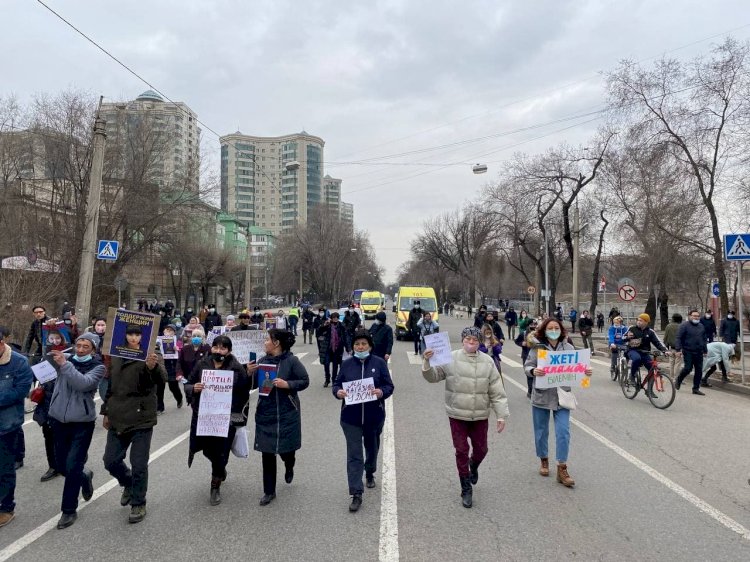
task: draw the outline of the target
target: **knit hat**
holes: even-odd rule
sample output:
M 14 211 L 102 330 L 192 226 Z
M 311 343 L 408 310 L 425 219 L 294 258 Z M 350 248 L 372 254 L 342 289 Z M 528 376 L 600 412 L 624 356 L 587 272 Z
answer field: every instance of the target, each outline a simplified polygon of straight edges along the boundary
M 95 350 L 97 349 L 99 344 L 100 340 L 99 336 L 93 333 L 87 332 L 77 337 L 76 342 L 80 340 L 86 340 L 90 342 Z
M 651 319 L 649 314 L 645 313 L 643 313 L 638 316 L 638 319 L 645 321 L 646 323 L 650 323 Z
M 235 316 L 230 314 L 231 315 L 227 315 L 226 320 L 229 321 L 233 321 L 235 320 Z
M 385 323 L 386 319 L 386 313 L 382 311 L 381 311 L 376 314 L 375 318 L 381 322 Z
M 356 330 L 352 340 L 352 344 L 356 343 L 357 340 L 363 339 L 367 340 L 368 343 L 371 348 L 375 346 L 371 335 L 368 330 L 362 329 Z
M 481 333 L 479 329 L 473 326 L 471 326 L 463 329 L 461 333 L 461 338 L 462 340 L 467 337 L 473 337 L 479 340 L 483 339 L 482 338 Z

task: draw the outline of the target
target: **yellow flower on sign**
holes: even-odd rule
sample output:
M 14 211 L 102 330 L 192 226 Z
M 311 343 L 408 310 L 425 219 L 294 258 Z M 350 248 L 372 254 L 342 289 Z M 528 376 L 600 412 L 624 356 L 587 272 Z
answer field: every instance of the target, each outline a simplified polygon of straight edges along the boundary
M 581 387 L 584 388 L 589 388 L 590 384 L 590 377 L 586 376 L 581 381 Z
M 546 359 L 547 357 L 547 350 L 545 349 L 540 349 L 542 350 L 538 350 L 537 355 L 538 359 Z

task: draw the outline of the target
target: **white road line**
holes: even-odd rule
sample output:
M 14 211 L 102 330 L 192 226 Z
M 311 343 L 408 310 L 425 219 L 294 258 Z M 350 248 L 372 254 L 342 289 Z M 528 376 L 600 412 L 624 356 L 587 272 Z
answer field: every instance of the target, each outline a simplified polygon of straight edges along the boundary
M 611 363 L 595 359 L 590 359 L 591 363 L 593 363 L 604 366 L 609 367 L 607 368 L 611 367 Z
M 406 352 L 408 360 L 411 365 L 421 365 L 422 363 L 422 357 L 418 355 L 416 355 L 412 352 Z
M 397 496 L 396 471 L 395 460 L 393 397 L 385 401 L 386 413 L 386 418 L 383 430 L 383 450 L 381 492 L 381 505 L 379 551 L 379 562 L 397 562 L 399 558 L 398 529 Z
M 501 361 L 501 365 L 506 364 L 511 367 L 517 368 L 521 368 L 524 366 L 520 363 L 510 359 L 506 356 L 502 354 Z
M 750 530 L 719 510 L 715 508 L 697 496 L 667 477 L 594 430 L 571 416 L 571 423 L 589 435 L 633 465 L 650 476 L 670 490 L 728 529 L 740 535 L 744 539 L 750 541 Z M 522 391 L 527 392 L 527 388 L 509 377 L 504 378 Z
M 308 352 L 301 352 L 303 353 L 295 354 L 295 355 L 297 358 L 301 360 L 303 358 L 307 355 L 308 355 Z

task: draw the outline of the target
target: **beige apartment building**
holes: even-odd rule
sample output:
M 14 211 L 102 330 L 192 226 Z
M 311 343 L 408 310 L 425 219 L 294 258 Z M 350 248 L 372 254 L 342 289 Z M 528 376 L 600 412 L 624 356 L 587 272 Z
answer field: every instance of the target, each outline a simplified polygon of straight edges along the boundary
M 321 138 L 304 132 L 276 137 L 262 137 L 242 134 L 238 132 L 221 137 L 221 209 L 254 226 L 268 230 L 274 235 L 293 229 L 296 225 L 306 223 L 314 207 L 323 202 L 323 153 L 325 142 Z M 293 161 L 300 166 L 294 170 L 289 166 Z

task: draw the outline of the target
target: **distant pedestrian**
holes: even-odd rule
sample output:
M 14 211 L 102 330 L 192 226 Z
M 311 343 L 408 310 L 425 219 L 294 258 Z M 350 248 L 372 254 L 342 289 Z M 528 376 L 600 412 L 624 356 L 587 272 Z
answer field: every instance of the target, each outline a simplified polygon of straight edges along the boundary
M 314 333 L 313 324 L 315 319 L 315 315 L 312 310 L 312 309 L 309 305 L 304 307 L 302 314 L 302 320 L 303 342 L 305 344 L 312 344 L 314 339 Z
M 594 349 L 592 337 L 593 328 L 594 324 L 591 318 L 588 310 L 584 310 L 581 315 L 578 321 L 578 326 L 582 341 L 583 347 L 588 349 L 591 351 L 591 355 L 594 355 Z
M 518 322 L 518 316 L 513 307 L 511 305 L 508 309 L 504 317 L 509 334 L 508 335 L 511 340 L 515 340 L 516 329 Z
M 214 327 L 222 326 L 222 318 L 218 313 L 214 304 L 210 304 L 207 311 L 208 312 L 203 321 L 203 326 L 206 334 L 210 333 Z
M 294 306 L 290 308 L 288 317 L 289 325 L 289 330 L 297 337 L 297 326 L 299 321 L 300 315 L 300 310 L 298 306 Z
M 376 314 L 374 322 L 370 326 L 369 331 L 373 341 L 373 348 L 370 352 L 374 355 L 383 358 L 387 363 L 392 353 L 393 343 L 393 329 L 387 324 L 385 312 L 381 311 Z
M 569 312 L 569 320 L 571 323 L 571 331 L 574 335 L 576 332 L 576 326 L 577 318 L 578 314 L 576 309 L 575 308 L 571 308 Z
M 429 312 L 424 312 L 422 319 L 420 319 L 417 325 L 419 332 L 419 350 L 421 354 L 426 349 L 425 336 L 438 333 L 440 329 L 438 322 L 432 319 L 432 314 Z
M 603 330 L 605 322 L 604 316 L 602 312 L 598 312 L 596 316 L 596 323 L 598 332 L 602 334 Z
M 319 358 L 324 367 L 324 372 L 325 378 L 323 387 L 328 387 L 332 380 L 336 380 L 339 368 L 342 363 L 346 343 L 346 335 L 344 327 L 339 318 L 339 312 L 333 311 L 329 320 L 325 320 L 319 327 L 316 332 L 319 343 Z
M 406 325 L 408 331 L 414 342 L 414 354 L 419 355 L 420 340 L 421 334 L 418 324 L 422 317 L 422 312 L 420 300 L 415 300 L 412 308 L 409 313 Z
M 425 350 L 421 374 L 430 383 L 445 381 L 445 405 L 449 419 L 461 489 L 462 504 L 466 509 L 473 506 L 473 487 L 478 481 L 478 468 L 488 453 L 488 419 L 492 410 L 497 417 L 497 433 L 503 432 L 509 414 L 506 394 L 501 375 L 494 362 L 488 355 L 479 352 L 481 331 L 473 326 L 464 329 L 461 334 L 462 348 L 452 352 L 452 363 L 434 368 L 429 363 L 434 353 L 432 349 Z
M 682 354 L 684 365 L 676 381 L 675 386 L 679 390 L 683 381 L 692 370 L 694 370 L 692 393 L 696 395 L 705 395 L 700 389 L 704 357 L 707 353 L 707 341 L 704 325 L 701 321 L 699 310 L 691 310 L 689 314 L 689 321 L 683 323 L 678 330 L 675 348 L 677 352 Z
M 715 321 L 714 321 L 712 312 L 710 310 L 706 310 L 703 317 L 700 321 L 704 328 L 706 341 L 709 343 L 714 341 L 717 333 L 717 329 Z
M 671 322 L 666 327 L 664 333 L 664 345 L 670 350 L 675 350 L 677 334 L 679 328 L 683 321 L 682 315 L 678 313 L 672 314 Z M 670 373 L 670 377 L 675 381 L 675 374 L 678 361 L 678 353 L 671 353 L 669 357 Z
M 721 337 L 722 341 L 726 343 L 737 344 L 739 336 L 739 330 L 740 326 L 733 310 L 730 310 L 725 318 L 721 320 L 719 335 Z

